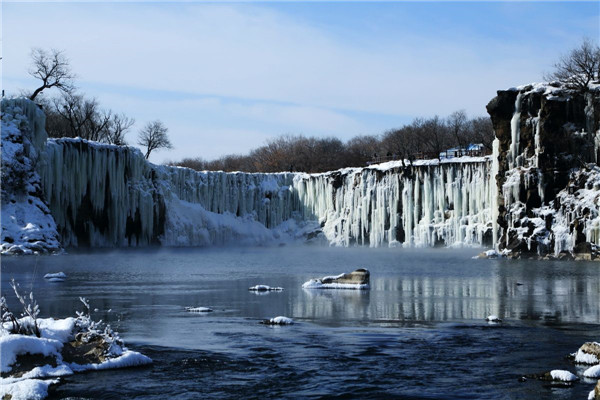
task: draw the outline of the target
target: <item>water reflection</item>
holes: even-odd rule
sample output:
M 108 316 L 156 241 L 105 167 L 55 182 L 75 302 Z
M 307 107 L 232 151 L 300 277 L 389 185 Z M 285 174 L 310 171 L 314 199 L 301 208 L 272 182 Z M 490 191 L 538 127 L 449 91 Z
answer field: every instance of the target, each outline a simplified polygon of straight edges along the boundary
M 15 301 L 10 295 L 9 280 L 14 276 L 26 289 L 33 288 L 44 314 L 56 316 L 72 315 L 79 306 L 78 297 L 82 295 L 93 299 L 93 305 L 101 310 L 114 309 L 113 315 L 124 315 L 149 321 L 159 319 L 180 318 L 185 306 L 204 306 L 213 308 L 226 318 L 235 317 L 263 319 L 281 315 L 327 324 L 376 323 L 380 321 L 440 321 L 483 320 L 487 315 L 495 314 L 506 320 L 542 320 L 593 323 L 600 323 L 600 271 L 595 263 L 470 260 L 470 255 L 459 251 L 412 252 L 400 249 L 368 251 L 352 249 L 312 249 L 309 258 L 305 249 L 283 249 L 186 251 L 154 254 L 140 251 L 102 255 L 90 254 L 33 258 L 2 258 L 2 293 L 8 293 L 9 304 Z M 303 290 L 301 284 L 312 277 L 348 271 L 348 265 L 366 265 L 371 271 L 371 290 Z M 46 272 L 66 271 L 68 278 L 64 283 L 49 283 L 42 278 Z M 247 288 L 258 283 L 284 287 L 284 292 L 250 292 Z

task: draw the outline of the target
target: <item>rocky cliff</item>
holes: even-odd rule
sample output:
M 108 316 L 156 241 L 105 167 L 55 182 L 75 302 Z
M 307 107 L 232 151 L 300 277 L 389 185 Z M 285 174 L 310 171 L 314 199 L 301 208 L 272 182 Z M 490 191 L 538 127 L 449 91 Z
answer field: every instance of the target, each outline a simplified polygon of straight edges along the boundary
M 496 178 L 498 193 L 498 249 L 514 257 L 531 256 L 546 256 L 563 257 L 575 254 L 579 257 L 588 258 L 596 257 L 598 241 L 598 167 L 600 136 L 600 85 L 591 85 L 585 93 L 566 89 L 557 84 L 535 84 L 499 91 L 497 96 L 487 106 L 495 131 L 497 140 L 495 155 L 498 171 Z

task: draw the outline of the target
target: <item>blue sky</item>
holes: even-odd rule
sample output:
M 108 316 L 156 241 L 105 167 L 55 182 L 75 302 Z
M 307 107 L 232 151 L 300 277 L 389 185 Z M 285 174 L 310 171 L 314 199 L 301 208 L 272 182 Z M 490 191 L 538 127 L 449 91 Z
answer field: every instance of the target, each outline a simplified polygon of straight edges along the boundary
M 185 157 L 214 158 L 227 153 L 243 153 L 281 134 L 336 136 L 344 140 L 359 134 L 376 134 L 401 125 L 418 116 L 446 115 L 461 108 L 473 116 L 485 114 L 485 105 L 500 89 L 540 80 L 561 54 L 578 45 L 583 37 L 599 38 L 600 2 L 358 2 L 300 3 L 296 2 L 224 3 L 192 2 L 24 3 L 2 2 L 2 86 L 8 94 L 35 87 L 36 83 L 26 74 L 31 47 L 63 49 L 69 57 L 81 91 L 98 99 L 103 106 L 136 118 L 136 132 L 145 122 L 159 118 L 169 127 L 175 149 L 153 153 L 151 160 L 158 163 Z M 135 131 L 127 139 L 135 144 Z

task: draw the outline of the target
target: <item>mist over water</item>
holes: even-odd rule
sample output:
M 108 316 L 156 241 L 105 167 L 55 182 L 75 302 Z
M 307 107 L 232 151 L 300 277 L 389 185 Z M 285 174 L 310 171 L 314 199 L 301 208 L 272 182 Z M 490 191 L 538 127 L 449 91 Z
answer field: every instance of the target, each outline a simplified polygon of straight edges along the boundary
M 592 385 L 582 382 L 569 389 L 546 388 L 539 382 L 518 383 L 518 376 L 560 368 L 575 371 L 575 367 L 563 357 L 576 349 L 585 341 L 600 339 L 600 273 L 596 263 L 470 259 L 479 250 L 422 250 L 304 247 L 234 248 L 98 251 L 57 256 L 2 258 L 2 292 L 16 308 L 8 283 L 13 276 L 27 291 L 31 286 L 44 316 L 65 317 L 80 309 L 79 296 L 86 296 L 98 311 L 94 317 L 111 323 L 129 346 L 153 358 L 155 364 L 149 368 L 102 372 L 67 377 L 52 397 L 79 396 L 86 398 L 309 397 L 332 395 L 344 397 L 490 398 L 557 398 L 584 397 Z M 311 278 L 347 272 L 363 266 L 371 271 L 371 291 L 301 289 L 301 284 Z M 269 327 L 258 324 L 260 320 L 280 315 L 291 317 L 297 322 L 293 326 Z M 246 290 L 256 284 L 285 287 L 285 291 L 259 294 Z M 60 271 L 69 275 L 65 283 L 53 283 L 43 280 L 43 274 Z M 187 306 L 211 307 L 214 311 L 203 315 L 184 311 Z M 494 313 L 505 321 L 500 325 L 488 325 L 483 318 Z

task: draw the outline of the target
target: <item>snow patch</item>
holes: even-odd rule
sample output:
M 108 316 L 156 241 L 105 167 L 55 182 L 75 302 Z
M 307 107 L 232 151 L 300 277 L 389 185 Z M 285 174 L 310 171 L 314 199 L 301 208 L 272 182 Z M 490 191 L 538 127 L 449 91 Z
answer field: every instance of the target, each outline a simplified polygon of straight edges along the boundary
M 583 374 L 584 377 L 591 378 L 600 378 L 600 365 L 596 365 L 585 370 Z
M 567 382 L 571 382 L 579 380 L 577 376 L 570 372 L 565 370 L 553 370 L 549 372 L 552 378 L 552 379 Z

